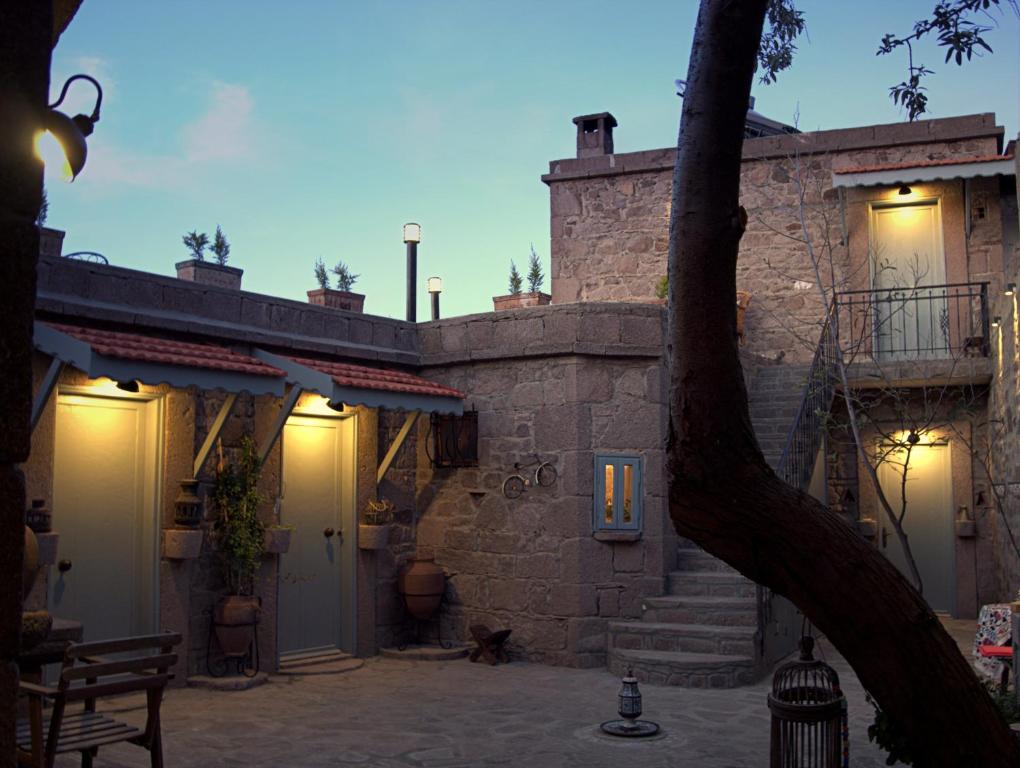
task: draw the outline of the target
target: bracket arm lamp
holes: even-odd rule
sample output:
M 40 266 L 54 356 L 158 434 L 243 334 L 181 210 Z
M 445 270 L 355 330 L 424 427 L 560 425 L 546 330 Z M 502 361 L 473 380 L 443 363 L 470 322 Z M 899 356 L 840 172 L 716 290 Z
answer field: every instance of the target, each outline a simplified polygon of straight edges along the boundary
M 99 122 L 103 91 L 96 78 L 83 74 L 76 74 L 66 81 L 57 100 L 48 106 L 42 133 L 50 133 L 59 144 L 64 156 L 64 176 L 69 181 L 73 181 L 84 167 L 87 157 L 87 147 L 86 138 L 93 133 L 95 123 Z M 91 115 L 78 114 L 72 118 L 56 109 L 62 104 L 72 83 L 78 79 L 88 81 L 96 88 L 97 94 L 96 103 Z

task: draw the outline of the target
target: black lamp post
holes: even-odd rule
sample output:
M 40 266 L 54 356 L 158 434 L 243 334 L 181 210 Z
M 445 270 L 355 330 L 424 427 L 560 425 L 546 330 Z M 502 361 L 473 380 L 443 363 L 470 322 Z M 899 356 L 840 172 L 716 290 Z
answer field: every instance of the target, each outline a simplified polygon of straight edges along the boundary
M 403 239 L 407 247 L 407 322 L 417 322 L 416 315 L 417 246 L 421 239 L 421 228 L 419 224 L 411 222 L 404 225 L 403 230 Z
M 92 134 L 95 123 L 99 121 L 100 111 L 103 93 L 100 85 L 93 77 L 83 74 L 78 74 L 69 78 L 64 84 L 57 100 L 49 106 L 45 121 L 44 129 L 58 141 L 63 151 L 65 159 L 64 174 L 68 181 L 73 181 L 83 168 L 87 158 L 87 149 L 86 138 Z M 79 79 L 87 81 L 97 89 L 97 97 L 94 109 L 90 116 L 79 114 L 72 118 L 56 109 L 65 99 L 71 83 Z
M 442 291 L 442 281 L 440 277 L 434 276 L 427 279 L 428 292 L 431 298 L 432 320 L 435 321 L 439 319 L 440 315 L 440 294 Z

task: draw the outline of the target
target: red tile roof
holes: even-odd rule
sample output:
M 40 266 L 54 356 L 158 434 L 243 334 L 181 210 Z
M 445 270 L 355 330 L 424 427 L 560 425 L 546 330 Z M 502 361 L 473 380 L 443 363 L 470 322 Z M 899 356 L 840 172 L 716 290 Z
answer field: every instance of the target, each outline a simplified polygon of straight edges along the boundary
M 154 363 L 276 377 L 286 376 L 284 372 L 252 356 L 234 352 L 224 346 L 208 343 L 185 342 L 136 333 L 113 331 L 54 323 L 46 323 L 52 328 L 90 345 L 95 352 L 106 357 Z
M 328 375 L 337 385 L 347 387 L 464 399 L 464 394 L 458 390 L 432 382 L 415 375 L 392 369 L 370 367 L 346 363 L 291 357 L 294 362 Z
M 903 170 L 908 169 L 991 162 L 1014 159 L 1011 155 L 985 155 L 983 156 L 955 157 L 927 160 L 881 164 L 866 166 L 858 166 L 832 169 L 834 174 L 866 173 L 893 170 Z

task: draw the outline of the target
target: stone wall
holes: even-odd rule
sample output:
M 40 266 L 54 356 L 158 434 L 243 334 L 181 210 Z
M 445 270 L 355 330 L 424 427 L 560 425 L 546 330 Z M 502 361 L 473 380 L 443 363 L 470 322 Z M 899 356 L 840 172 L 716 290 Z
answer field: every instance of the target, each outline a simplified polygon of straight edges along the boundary
M 868 276 L 867 203 L 888 194 L 886 189 L 853 190 L 848 197 L 846 215 L 851 252 L 844 246 L 840 202 L 831 183 L 832 168 L 998 153 L 1002 135 L 991 114 L 958 118 L 745 140 L 740 200 L 750 216 L 737 265 L 737 288 L 753 294 L 745 320 L 746 350 L 763 357 L 802 361 L 809 360 L 817 341 L 825 303 L 818 292 L 815 272 L 802 239 L 798 200 L 803 189 L 813 242 L 822 265 L 834 265 L 837 285 L 844 288 Z M 601 301 L 649 302 L 654 298 L 656 282 L 666 273 L 671 184 L 675 151 L 651 151 L 554 161 L 543 180 L 550 185 L 552 302 Z M 978 180 L 974 185 L 971 209 L 984 208 L 984 219 L 975 219 L 970 239 L 964 243 L 960 182 L 936 185 L 933 193 L 943 198 L 947 257 L 962 266 L 962 280 L 993 279 L 1002 262 L 1002 235 L 994 180 Z M 822 276 L 828 282 L 832 274 L 827 268 Z
M 663 440 L 666 411 L 662 308 L 622 304 L 552 306 L 460 318 L 422 326 L 425 375 L 466 392 L 465 405 L 478 409 L 480 462 L 476 469 L 433 469 L 427 457 L 424 437 L 420 440 L 418 494 L 423 501 L 417 528 L 418 550 L 429 550 L 450 575 L 447 629 L 466 639 L 468 626 L 478 623 L 513 629 L 512 649 L 519 657 L 556 664 L 598 666 L 605 664 L 606 624 L 611 617 L 640 617 L 642 597 L 662 594 L 665 574 L 672 566 L 677 542 L 666 509 Z M 598 541 L 593 535 L 594 452 L 639 453 L 644 459 L 644 530 L 639 541 Z M 514 472 L 530 478 L 539 461 L 550 461 L 557 470 L 557 481 L 546 488 L 532 484 L 518 499 L 508 499 L 502 492 L 503 481 Z

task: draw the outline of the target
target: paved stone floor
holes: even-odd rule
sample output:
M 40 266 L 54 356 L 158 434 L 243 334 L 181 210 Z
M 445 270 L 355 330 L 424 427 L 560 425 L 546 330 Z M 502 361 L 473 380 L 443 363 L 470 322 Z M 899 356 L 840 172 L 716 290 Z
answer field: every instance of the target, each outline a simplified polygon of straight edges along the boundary
M 769 682 L 732 690 L 694 690 L 642 685 L 646 717 L 662 724 L 665 737 L 634 744 L 596 735 L 596 724 L 615 717 L 615 698 L 620 682 L 604 670 L 578 670 L 520 663 L 491 667 L 462 660 L 441 663 L 381 659 L 369 660 L 362 668 L 340 675 L 274 677 L 268 685 L 233 693 L 180 688 L 169 691 L 163 709 L 166 766 L 173 768 L 217 766 L 349 766 L 410 767 L 524 766 L 528 768 L 610 766 L 726 768 L 759 768 L 768 762 L 769 718 L 765 699 Z M 852 766 L 874 768 L 884 765 L 883 754 L 867 742 L 866 729 L 873 713 L 860 686 L 843 660 L 824 642 L 820 649 L 839 673 L 850 702 Z M 101 750 L 96 768 L 148 766 L 148 754 L 137 748 L 119 745 Z M 120 717 L 140 722 L 143 712 L 130 710 Z M 77 760 L 67 755 L 57 762 L 61 766 L 77 765 Z

